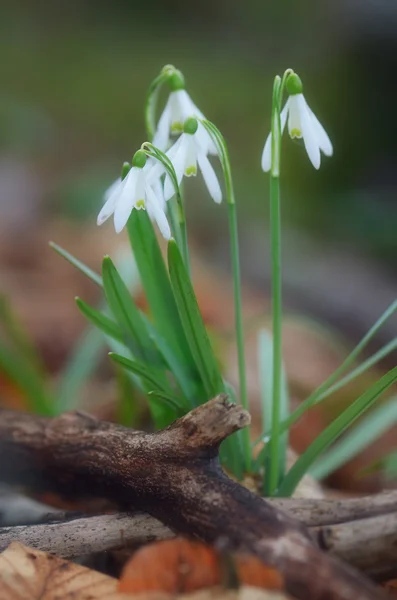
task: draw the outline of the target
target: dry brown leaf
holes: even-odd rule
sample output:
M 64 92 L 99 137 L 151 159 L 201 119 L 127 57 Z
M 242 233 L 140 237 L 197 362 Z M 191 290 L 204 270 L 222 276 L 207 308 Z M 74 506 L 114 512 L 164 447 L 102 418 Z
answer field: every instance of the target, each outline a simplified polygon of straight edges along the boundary
M 117 592 L 117 580 L 87 568 L 56 557 L 47 553 L 26 547 L 18 542 L 13 542 L 0 556 L 0 600 L 126 600 L 125 596 Z

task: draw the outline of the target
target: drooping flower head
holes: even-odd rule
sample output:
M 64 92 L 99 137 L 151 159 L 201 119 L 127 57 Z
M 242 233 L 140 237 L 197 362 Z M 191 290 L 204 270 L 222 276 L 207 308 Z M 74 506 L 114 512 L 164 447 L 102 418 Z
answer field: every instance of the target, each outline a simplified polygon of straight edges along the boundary
M 208 190 L 211 196 L 216 203 L 222 202 L 222 192 L 215 172 L 210 162 L 207 157 L 208 149 L 207 145 L 203 141 L 199 127 L 201 124 L 195 118 L 191 117 L 184 122 L 183 128 L 183 132 L 180 137 L 168 151 L 166 154 L 172 162 L 179 185 L 184 175 L 187 177 L 196 176 L 199 167 Z M 169 200 L 175 193 L 170 177 L 167 175 L 165 179 L 164 190 L 164 194 L 165 200 Z
M 102 225 L 113 213 L 115 230 L 118 234 L 125 226 L 133 209 L 139 210 L 146 209 L 150 218 L 156 222 L 165 239 L 170 239 L 171 233 L 165 212 L 164 197 L 159 177 L 152 177 L 153 169 L 152 161 L 148 161 L 144 151 L 138 150 L 134 155 L 131 168 L 124 169 L 123 176 L 112 184 L 105 194 L 105 203 L 100 212 L 97 219 L 97 224 Z
M 333 148 L 330 140 L 325 130 L 306 102 L 303 93 L 303 85 L 298 75 L 293 73 L 287 78 L 286 87 L 289 97 L 280 115 L 281 127 L 281 132 L 283 132 L 288 118 L 288 130 L 291 138 L 303 139 L 304 144 L 308 155 L 311 162 L 316 169 L 319 169 L 321 160 L 320 150 L 327 156 L 332 156 L 333 152 Z M 271 167 L 271 134 L 269 134 L 265 144 L 262 156 L 262 170 L 269 171 Z
M 195 117 L 199 119 L 205 119 L 204 115 L 193 102 L 186 90 L 184 78 L 180 71 L 174 69 L 167 81 L 171 91 L 167 103 L 159 120 L 152 144 L 164 152 L 168 149 L 171 135 L 178 135 L 183 133 L 185 121 L 190 117 Z M 198 124 L 198 136 L 204 149 L 206 154 L 216 154 L 216 149 L 210 136 L 201 123 Z

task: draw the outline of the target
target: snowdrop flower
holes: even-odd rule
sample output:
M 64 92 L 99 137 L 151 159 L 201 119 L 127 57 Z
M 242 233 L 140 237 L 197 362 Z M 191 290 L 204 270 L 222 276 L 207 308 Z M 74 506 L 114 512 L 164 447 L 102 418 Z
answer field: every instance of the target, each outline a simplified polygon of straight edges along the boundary
M 199 131 L 197 118 L 189 118 L 185 121 L 182 135 L 168 151 L 167 155 L 173 164 L 177 179 L 179 185 L 184 175 L 188 177 L 197 175 L 198 166 L 201 171 L 206 185 L 211 196 L 216 203 L 222 202 L 222 192 L 217 177 L 213 168 L 207 157 L 207 147 L 202 145 L 202 139 L 200 135 L 197 135 Z M 175 191 L 170 177 L 167 175 L 165 179 L 164 190 L 164 194 L 165 200 L 168 200 L 174 195 Z
M 180 71 L 175 70 L 168 80 L 171 92 L 163 112 L 159 120 L 156 132 L 153 141 L 153 145 L 165 152 L 170 144 L 170 134 L 181 134 L 184 129 L 184 123 L 190 117 L 195 117 L 199 119 L 205 119 L 203 114 L 192 101 L 185 89 L 184 77 Z M 198 123 L 197 135 L 206 154 L 216 154 L 216 149 L 211 137 L 202 124 Z
M 304 144 L 308 155 L 311 162 L 317 170 L 320 166 L 320 150 L 327 156 L 332 156 L 333 152 L 333 148 L 330 140 L 323 127 L 308 105 L 302 93 L 303 86 L 299 76 L 293 73 L 288 78 L 286 82 L 286 89 L 290 95 L 280 115 L 281 127 L 281 132 L 283 132 L 288 118 L 288 130 L 291 138 L 303 139 Z M 271 167 L 271 134 L 269 134 L 265 144 L 262 156 L 262 170 L 269 171 Z
M 119 178 L 110 186 L 105 194 L 105 203 L 97 218 L 97 225 L 101 225 L 113 214 L 116 233 L 120 233 L 125 226 L 133 209 L 146 209 L 150 218 L 156 222 L 164 238 L 168 240 L 171 236 L 170 228 L 165 213 L 165 203 L 160 180 L 152 176 L 153 170 L 152 162 L 147 160 L 146 155 L 141 149 L 134 154 L 131 168 L 124 179 Z

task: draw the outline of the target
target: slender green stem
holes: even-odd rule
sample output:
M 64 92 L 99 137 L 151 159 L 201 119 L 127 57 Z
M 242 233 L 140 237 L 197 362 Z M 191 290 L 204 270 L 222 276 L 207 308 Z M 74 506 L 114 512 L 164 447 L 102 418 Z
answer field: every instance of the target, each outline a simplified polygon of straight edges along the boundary
M 231 165 L 226 141 L 217 127 L 212 123 L 203 119 L 202 123 L 212 138 L 216 146 L 221 163 L 224 176 L 228 209 L 230 241 L 231 256 L 233 279 L 235 324 L 236 342 L 237 346 L 239 378 L 240 400 L 243 407 L 249 411 L 249 405 L 247 392 L 246 373 L 244 339 L 244 334 L 242 310 L 241 285 L 238 232 L 236 205 L 234 191 L 231 169 Z M 244 428 L 241 432 L 244 448 L 244 454 L 246 469 L 251 470 L 252 458 L 249 428 Z
M 272 404 L 272 413 L 270 447 L 270 455 L 268 479 L 269 494 L 275 494 L 279 481 L 279 460 L 280 426 L 281 391 L 282 363 L 282 299 L 281 276 L 281 225 L 279 183 L 279 177 L 270 176 L 270 212 L 271 234 L 272 288 L 272 319 L 273 343 Z
M 280 155 L 281 137 L 280 108 L 282 92 L 281 85 L 283 80 L 277 75 L 274 80 L 273 91 L 271 125 L 271 163 L 270 186 L 270 221 L 271 243 L 271 273 L 272 307 L 273 360 L 272 379 L 272 409 L 271 432 L 269 443 L 269 459 L 267 472 L 265 476 L 265 489 L 269 495 L 274 495 L 278 488 L 280 476 L 280 462 L 279 458 L 280 444 L 280 423 L 282 368 L 282 289 L 281 266 L 281 222 L 279 177 L 280 173 Z
M 238 232 L 236 208 L 233 195 L 231 196 L 232 201 L 228 201 L 228 208 L 231 255 L 233 278 L 234 300 L 236 339 L 237 346 L 240 398 L 242 406 L 247 410 L 249 409 L 247 391 L 245 360 L 244 337 L 242 310 L 241 285 L 238 237 Z M 244 452 L 247 471 L 250 469 L 251 459 L 251 452 L 249 431 L 246 427 L 243 431 Z
M 178 208 L 179 225 L 181 242 L 181 251 L 187 271 L 191 278 L 191 271 L 190 258 L 188 244 L 187 232 L 185 210 L 184 206 L 183 191 L 183 183 L 181 183 L 179 187 L 179 193 L 177 192 L 176 196 Z

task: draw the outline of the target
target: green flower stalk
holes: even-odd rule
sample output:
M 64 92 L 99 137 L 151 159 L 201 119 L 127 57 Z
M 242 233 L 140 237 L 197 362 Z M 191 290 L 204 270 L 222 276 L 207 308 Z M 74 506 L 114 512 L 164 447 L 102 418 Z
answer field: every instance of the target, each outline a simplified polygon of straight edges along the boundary
M 249 405 L 247 391 L 244 337 L 242 309 L 240 264 L 239 255 L 238 230 L 235 196 L 232 177 L 230 160 L 226 143 L 222 135 L 216 126 L 212 123 L 208 121 L 201 121 L 206 130 L 212 137 L 220 159 L 223 171 L 225 183 L 229 222 L 231 256 L 233 279 L 235 322 L 236 339 L 238 358 L 239 383 L 241 404 L 247 410 L 249 410 Z M 243 448 L 246 470 L 250 472 L 251 466 L 251 447 L 250 443 L 249 428 L 244 428 L 241 433 L 243 438 Z

